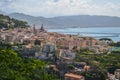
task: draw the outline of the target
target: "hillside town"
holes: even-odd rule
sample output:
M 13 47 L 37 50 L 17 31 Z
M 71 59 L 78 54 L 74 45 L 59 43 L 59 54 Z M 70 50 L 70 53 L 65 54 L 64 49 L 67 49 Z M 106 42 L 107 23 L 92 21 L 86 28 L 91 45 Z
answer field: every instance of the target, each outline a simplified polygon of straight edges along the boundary
M 91 37 L 87 37 L 75 35 L 66 34 L 62 34 L 54 32 L 48 32 L 44 29 L 43 24 L 40 29 L 36 29 L 34 25 L 33 28 L 18 28 L 6 30 L 2 29 L 0 31 L 0 40 L 6 42 L 4 43 L 9 43 L 14 45 L 15 44 L 22 44 L 21 47 L 15 45 L 11 47 L 15 50 L 21 50 L 24 55 L 31 57 L 35 57 L 41 59 L 46 59 L 52 56 L 55 51 L 57 56 L 57 57 L 61 58 L 71 58 L 71 59 L 75 58 L 75 50 L 85 49 L 89 49 L 91 51 L 97 52 L 95 53 L 98 54 L 102 53 L 106 51 L 112 51 L 112 47 L 108 45 L 112 42 L 110 41 L 106 41 L 104 40 L 100 41 Z
M 112 51 L 112 47 L 108 45 L 113 42 L 105 40 L 99 40 L 91 37 L 77 36 L 79 35 L 62 34 L 55 32 L 47 32 L 47 30 L 45 30 L 43 24 L 42 24 L 40 29 L 36 29 L 35 25 L 32 26 L 34 27 L 24 28 L 5 29 L 0 29 L 0 41 L 5 42 L 3 43 L 8 43 L 12 45 L 12 49 L 16 51 L 20 51 L 21 55 L 22 56 L 32 58 L 36 58 L 40 60 L 47 61 L 51 62 L 50 63 L 49 67 L 52 69 L 47 71 L 49 72 L 53 72 L 55 75 L 59 75 L 60 79 L 61 80 L 64 78 L 64 80 L 85 80 L 85 78 L 83 75 L 79 75 L 74 72 L 82 72 L 90 70 L 92 67 L 86 62 L 79 62 L 75 61 L 76 56 L 77 52 L 75 51 L 79 51 L 82 49 L 87 49 L 90 51 L 95 53 L 96 54 L 101 54 L 105 52 L 111 53 Z M 120 79 L 120 70 L 116 68 L 115 75 L 113 75 L 108 73 L 108 80 L 116 80 Z M 73 67 L 71 64 L 74 65 L 74 70 Z
M 42 49 L 45 53 L 47 50 L 47 48 L 50 48 L 50 52 L 57 51 L 61 52 L 59 53 L 66 51 L 71 52 L 75 51 L 73 49 L 79 50 L 82 49 L 87 48 L 92 51 L 96 51 L 94 52 L 99 53 L 106 51 L 110 51 L 112 47 L 109 46 L 109 44 L 113 42 L 109 41 L 105 41 L 105 40 L 100 41 L 100 40 L 87 36 L 89 37 L 80 36 L 76 35 L 64 34 L 62 34 L 54 32 L 48 32 L 44 29 L 43 24 L 40 29 L 36 29 L 34 24 L 34 26 L 31 28 L 16 28 L 7 30 L 3 29 L 0 29 L 0 40 L 1 40 L 7 43 L 14 44 L 23 44 L 21 49 L 24 51 L 28 50 L 27 52 L 30 50 L 33 50 L 34 53 L 34 49 L 40 48 L 40 52 Z M 14 49 L 18 49 L 18 46 L 13 46 Z M 37 53 L 39 50 L 38 51 L 35 50 Z M 33 51 L 30 51 L 31 52 Z

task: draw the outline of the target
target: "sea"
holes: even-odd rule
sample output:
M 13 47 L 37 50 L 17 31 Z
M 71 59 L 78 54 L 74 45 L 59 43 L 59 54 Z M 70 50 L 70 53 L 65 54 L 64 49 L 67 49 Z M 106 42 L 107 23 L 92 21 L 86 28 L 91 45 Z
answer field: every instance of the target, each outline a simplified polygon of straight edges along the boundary
M 83 28 L 84 27 L 80 28 L 72 28 L 58 29 L 48 29 L 48 32 L 56 32 L 64 34 L 78 35 L 81 36 L 89 36 L 93 37 L 97 39 L 104 38 L 109 38 L 113 40 L 115 42 L 116 42 L 120 41 L 120 27 L 89 27 L 91 28 L 87 27 Z

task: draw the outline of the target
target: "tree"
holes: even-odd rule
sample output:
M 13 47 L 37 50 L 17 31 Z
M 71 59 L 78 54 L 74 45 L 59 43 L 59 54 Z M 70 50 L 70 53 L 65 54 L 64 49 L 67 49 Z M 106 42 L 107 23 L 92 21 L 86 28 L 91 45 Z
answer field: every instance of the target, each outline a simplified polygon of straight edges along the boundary
M 69 70 L 73 70 L 74 69 L 74 65 L 68 65 L 67 68 Z
M 51 74 L 48 74 L 46 70 L 46 66 L 48 65 L 47 63 L 40 60 L 34 59 L 35 58 L 30 59 L 25 57 L 23 58 L 19 57 L 17 53 L 10 49 L 1 49 L 0 52 L 0 62 L 1 60 L 0 65 L 0 80 L 57 80 L 57 78 Z
M 120 47 L 120 42 L 117 42 L 116 45 L 118 47 Z
M 41 45 L 41 41 L 37 39 L 36 39 L 34 43 L 36 45 Z
M 103 40 L 114 41 L 112 39 L 108 38 L 102 38 L 98 40 Z
M 115 70 L 119 68 L 119 66 L 113 65 L 109 65 L 107 68 L 108 72 L 112 74 L 114 74 Z
M 86 72 L 84 72 L 81 74 L 85 76 L 85 80 L 106 80 L 107 76 L 106 78 L 106 71 L 98 69 L 92 69 Z

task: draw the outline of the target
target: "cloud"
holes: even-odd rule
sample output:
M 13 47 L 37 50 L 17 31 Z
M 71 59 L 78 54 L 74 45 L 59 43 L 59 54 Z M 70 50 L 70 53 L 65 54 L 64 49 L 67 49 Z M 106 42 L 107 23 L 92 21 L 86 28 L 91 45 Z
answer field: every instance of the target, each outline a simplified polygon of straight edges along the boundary
M 100 0 L 102 1 L 94 0 L 0 0 L 0 6 L 2 6 L 2 10 L 4 10 L 8 12 L 19 12 L 28 14 L 38 16 L 43 16 L 50 17 L 55 16 L 72 15 L 86 14 L 97 15 L 107 15 L 116 16 L 120 16 L 120 10 L 119 5 L 120 7 L 120 1 L 118 0 L 114 1 L 116 0 Z
M 0 0 L 0 10 L 5 8 L 6 7 L 7 7 L 14 1 L 16 0 Z

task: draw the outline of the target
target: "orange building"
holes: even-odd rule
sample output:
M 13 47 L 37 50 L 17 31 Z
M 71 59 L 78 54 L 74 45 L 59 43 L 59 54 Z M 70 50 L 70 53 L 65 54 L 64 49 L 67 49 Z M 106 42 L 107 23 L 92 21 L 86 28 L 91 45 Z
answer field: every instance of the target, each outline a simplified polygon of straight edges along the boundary
M 71 73 L 66 73 L 65 76 L 65 80 L 85 80 L 84 76 L 78 75 Z

